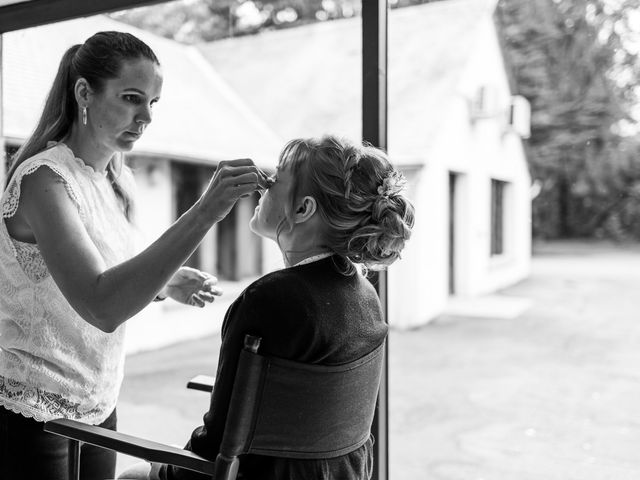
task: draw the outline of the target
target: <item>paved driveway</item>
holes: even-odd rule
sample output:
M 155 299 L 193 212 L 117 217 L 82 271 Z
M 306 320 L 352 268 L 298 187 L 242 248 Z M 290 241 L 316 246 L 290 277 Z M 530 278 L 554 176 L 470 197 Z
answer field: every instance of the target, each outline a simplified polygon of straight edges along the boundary
M 530 299 L 531 307 L 517 319 L 444 316 L 417 330 L 390 333 L 391 479 L 396 480 L 640 480 L 640 246 L 614 246 L 599 244 L 556 243 L 536 246 L 531 278 L 505 291 L 501 295 Z M 216 335 L 156 351 L 129 356 L 120 405 L 120 430 L 171 443 L 183 444 L 207 407 L 206 395 L 182 388 L 191 374 L 214 372 L 219 339 Z M 119 469 L 133 460 L 121 458 Z

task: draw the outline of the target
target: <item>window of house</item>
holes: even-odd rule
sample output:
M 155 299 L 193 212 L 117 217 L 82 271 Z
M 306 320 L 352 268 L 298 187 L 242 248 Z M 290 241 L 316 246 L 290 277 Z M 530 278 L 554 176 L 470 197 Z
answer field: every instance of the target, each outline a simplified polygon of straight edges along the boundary
M 8 172 L 10 168 L 12 160 L 13 157 L 19 148 L 19 146 L 15 145 L 6 144 L 5 147 L 5 172 Z
M 504 203 L 506 182 L 493 179 L 491 181 L 491 233 L 490 250 L 491 256 L 500 255 L 504 254 Z

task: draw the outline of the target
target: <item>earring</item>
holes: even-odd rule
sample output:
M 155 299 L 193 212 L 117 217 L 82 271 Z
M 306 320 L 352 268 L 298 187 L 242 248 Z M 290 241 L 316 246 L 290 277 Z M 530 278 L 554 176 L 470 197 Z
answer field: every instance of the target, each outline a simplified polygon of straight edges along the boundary
M 84 106 L 82 108 L 82 124 L 86 126 L 87 124 L 87 108 L 88 107 Z

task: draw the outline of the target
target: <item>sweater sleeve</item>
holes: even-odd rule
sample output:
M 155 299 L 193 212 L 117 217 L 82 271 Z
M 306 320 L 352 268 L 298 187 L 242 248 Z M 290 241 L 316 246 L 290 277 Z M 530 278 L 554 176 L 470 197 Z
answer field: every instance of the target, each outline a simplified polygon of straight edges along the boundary
M 205 414 L 203 418 L 203 424 L 194 430 L 185 448 L 207 459 L 214 460 L 219 450 L 226 420 L 237 366 L 245 335 L 250 334 L 260 336 L 266 335 L 265 326 L 269 324 L 266 318 L 271 317 L 269 305 L 259 300 L 262 296 L 259 288 L 251 285 L 231 306 L 225 316 L 222 328 L 222 340 L 215 383 L 211 398 L 209 410 Z M 209 478 L 193 472 L 172 467 L 167 467 L 166 478 L 175 479 L 202 479 Z

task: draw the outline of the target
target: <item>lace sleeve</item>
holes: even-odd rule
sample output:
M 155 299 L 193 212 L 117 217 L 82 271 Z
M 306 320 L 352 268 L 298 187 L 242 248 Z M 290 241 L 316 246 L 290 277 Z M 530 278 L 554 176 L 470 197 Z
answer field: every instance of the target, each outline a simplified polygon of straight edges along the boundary
M 46 166 L 62 179 L 65 188 L 71 199 L 77 207 L 81 214 L 83 214 L 77 191 L 78 189 L 71 175 L 62 167 L 57 163 L 48 159 L 34 159 L 34 161 L 28 160 L 16 170 L 2 198 L 2 218 L 10 218 L 15 214 L 18 208 L 21 192 L 21 184 L 24 176 L 31 174 L 41 167 Z

